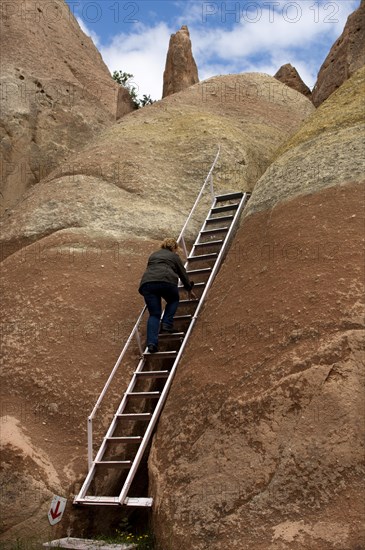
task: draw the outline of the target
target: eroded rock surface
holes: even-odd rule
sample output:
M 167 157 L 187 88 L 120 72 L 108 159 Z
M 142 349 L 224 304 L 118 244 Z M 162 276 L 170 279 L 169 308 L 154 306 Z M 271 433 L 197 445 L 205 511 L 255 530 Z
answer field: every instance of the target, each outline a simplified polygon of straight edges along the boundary
M 335 42 L 320 69 L 312 94 L 312 99 L 315 106 L 319 105 L 331 95 L 337 88 L 365 64 L 365 1 L 361 0 L 360 7 L 353 13 L 349 16 L 343 32 L 336 42 Z
M 277 72 L 274 77 L 284 84 L 285 84 L 309 98 L 311 98 L 311 91 L 309 87 L 304 83 L 295 67 L 288 63 L 282 66 Z
M 1 33 L 1 124 L 0 128 L 1 148 L 1 191 L 0 213 L 16 204 L 26 190 L 42 179 L 73 152 L 78 150 L 102 130 L 116 120 L 117 110 L 120 115 L 129 98 L 120 97 L 120 87 L 112 78 L 98 51 L 90 38 L 85 35 L 64 0 L 56 0 L 42 5 L 30 0 L 14 0 L 3 5 L 0 23 Z
M 199 550 L 230 548 L 253 550 L 334 550 L 338 548 L 362 548 L 364 539 L 364 518 L 362 477 L 364 472 L 364 396 L 363 341 L 364 337 L 363 176 L 359 170 L 362 156 L 363 122 L 364 70 L 360 70 L 320 107 L 286 145 L 255 187 L 242 223 L 195 327 L 160 420 L 149 460 L 151 494 L 155 497 L 154 519 L 158 540 L 165 550 L 181 547 Z
M 251 189 L 267 167 L 279 145 L 284 143 L 315 109 L 310 101 L 267 75 L 248 74 L 211 79 L 129 115 L 109 128 L 90 144 L 26 193 L 22 201 L 2 219 L 3 262 L 1 271 L 3 291 L 1 315 L 2 347 L 1 389 L 4 402 L 36 448 L 45 453 L 59 476 L 61 495 L 72 499 L 86 473 L 86 420 L 131 330 L 143 304 L 137 289 L 148 256 L 167 233 L 177 236 L 206 176 L 220 143 L 222 153 L 215 175 L 216 189 Z M 140 353 L 135 342 L 131 351 L 95 420 L 95 442 L 100 441 L 128 383 Z M 57 536 L 66 536 L 69 528 L 74 536 L 104 535 L 107 523 L 105 513 L 101 516 L 72 508 L 70 503 Z M 17 501 L 13 513 L 14 523 L 5 528 L 0 540 L 38 534 L 45 530 L 48 522 L 45 514 L 25 531 L 22 523 L 18 527 L 16 506 L 21 507 L 22 518 L 34 512 Z M 44 491 L 57 490 L 47 484 L 37 502 L 40 510 L 44 497 Z M 194 235 L 201 220 L 196 218 L 193 224 Z M 211 199 L 208 192 L 203 216 Z M 121 511 L 115 510 L 114 525 L 118 518 Z
M 2 256 L 6 257 L 20 247 L 59 230 L 74 227 L 86 227 L 157 239 L 168 233 L 178 234 L 213 161 L 220 143 L 221 155 L 215 179 L 216 186 L 250 190 L 267 167 L 278 146 L 290 137 L 314 108 L 310 101 L 267 75 L 247 74 L 213 78 L 129 115 L 108 129 L 81 152 L 75 155 L 30 190 L 19 204 L 2 219 Z
M 184 25 L 181 29 L 171 36 L 167 56 L 165 69 L 163 79 L 163 97 L 179 92 L 199 82 L 198 71 L 197 66 L 192 53 L 192 46 L 188 27 Z
M 101 232 L 74 229 L 58 232 L 13 254 L 2 263 L 1 274 L 2 300 L 1 325 L 1 412 L 2 469 L 0 479 L 2 490 L 0 539 L 5 550 L 13 548 L 14 541 L 19 540 L 25 545 L 31 540 L 43 542 L 67 535 L 69 529 L 72 534 L 94 536 L 108 533 L 105 523 L 109 512 L 102 513 L 104 524 L 97 530 L 98 515 L 84 509 L 77 510 L 72 507 L 72 500 L 87 470 L 86 441 L 86 420 L 110 373 L 144 303 L 137 291 L 137 282 L 145 267 L 147 256 L 159 243 L 129 238 L 126 242 Z M 126 388 L 138 358 L 138 348 L 133 346 L 109 391 L 94 421 L 94 442 L 99 442 Z M 65 514 L 57 529 L 50 526 L 46 516 L 54 493 L 69 499 Z

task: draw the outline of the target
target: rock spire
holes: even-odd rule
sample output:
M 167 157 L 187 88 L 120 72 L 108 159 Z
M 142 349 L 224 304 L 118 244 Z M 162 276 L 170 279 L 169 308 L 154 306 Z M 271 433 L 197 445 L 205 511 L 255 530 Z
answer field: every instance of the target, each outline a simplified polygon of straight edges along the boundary
M 188 27 L 184 25 L 176 33 L 171 35 L 164 74 L 163 85 L 163 97 L 179 92 L 199 82 L 198 71 L 197 66 L 192 53 L 192 47 Z
M 274 76 L 278 80 L 309 98 L 311 97 L 311 91 L 308 86 L 304 83 L 295 67 L 294 67 L 289 63 L 280 67 L 280 68 Z

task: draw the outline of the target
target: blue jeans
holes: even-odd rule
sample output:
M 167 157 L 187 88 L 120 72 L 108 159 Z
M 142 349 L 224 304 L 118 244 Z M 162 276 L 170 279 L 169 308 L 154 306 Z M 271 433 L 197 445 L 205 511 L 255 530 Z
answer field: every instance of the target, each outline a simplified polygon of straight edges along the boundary
M 161 298 L 163 298 L 166 302 L 162 323 L 170 328 L 173 326 L 173 319 L 179 303 L 179 294 L 178 287 L 172 283 L 162 282 L 150 282 L 142 285 L 139 291 L 143 296 L 149 313 L 149 318 L 147 322 L 147 345 L 153 344 L 157 346 L 162 311 Z

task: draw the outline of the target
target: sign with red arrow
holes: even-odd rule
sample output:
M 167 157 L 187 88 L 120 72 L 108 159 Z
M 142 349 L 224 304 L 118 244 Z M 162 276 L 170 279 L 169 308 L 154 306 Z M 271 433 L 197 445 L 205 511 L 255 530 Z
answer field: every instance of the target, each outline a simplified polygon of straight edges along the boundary
M 50 509 L 48 513 L 48 517 L 50 525 L 54 525 L 61 521 L 66 506 L 67 500 L 68 499 L 55 495 L 54 496 L 52 500 Z

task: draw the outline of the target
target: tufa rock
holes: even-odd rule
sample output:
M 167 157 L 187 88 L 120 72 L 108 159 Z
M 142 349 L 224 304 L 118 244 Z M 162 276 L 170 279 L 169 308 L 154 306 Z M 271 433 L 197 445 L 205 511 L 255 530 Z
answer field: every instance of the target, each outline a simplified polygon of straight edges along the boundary
M 14 0 L 3 5 L 0 27 L 1 71 L 0 79 L 1 109 L 0 149 L 2 178 L 0 189 L 0 208 L 2 212 L 16 204 L 26 190 L 42 179 L 60 163 L 65 161 L 69 154 L 78 150 L 126 111 L 124 104 L 128 105 L 128 99 L 121 94 L 120 87 L 112 78 L 92 40 L 85 35 L 64 0 L 58 0 L 42 5 L 29 0 Z
M 124 86 L 120 85 L 118 92 L 117 101 L 117 109 L 116 116 L 117 120 L 130 113 L 134 111 L 138 108 L 137 107 L 134 102 L 128 89 Z
M 191 87 L 177 95 L 170 96 L 146 109 L 137 110 L 106 130 L 95 140 L 27 192 L 22 201 L 4 216 L 2 222 L 2 257 L 8 256 L 21 247 L 62 229 L 80 227 L 159 239 L 166 233 L 176 234 L 183 225 L 198 189 L 204 180 L 221 142 L 220 169 L 214 178 L 217 185 L 230 187 L 232 178 L 244 189 L 251 190 L 268 165 L 276 151 L 298 128 L 314 108 L 309 100 L 271 77 L 264 75 L 250 73 L 213 78 Z M 177 208 L 176 197 L 177 189 L 179 194 Z
M 157 542 L 164 549 L 220 550 L 226 548 L 249 550 L 326 550 L 363 548 L 364 515 L 362 478 L 364 474 L 364 375 L 363 368 L 364 312 L 363 293 L 364 267 L 362 247 L 363 233 L 363 131 L 364 68 L 358 72 L 312 114 L 256 184 L 241 223 L 183 355 L 156 431 L 149 459 L 150 496 L 154 497 L 153 517 Z M 352 514 L 344 514 L 350 503 Z
M 43 535 L 49 527 L 46 507 L 49 503 L 48 492 L 64 495 L 70 502 L 86 472 L 86 417 L 102 389 L 143 306 L 137 287 L 149 254 L 158 247 L 161 236 L 178 234 L 205 178 L 221 141 L 221 156 L 213 178 L 217 191 L 251 189 L 268 166 L 279 145 L 287 141 L 315 109 L 308 99 L 267 75 L 246 74 L 213 78 L 131 114 L 108 128 L 91 143 L 26 193 L 23 200 L 3 218 L 3 251 L 7 257 L 1 264 L 1 289 L 2 365 L 0 379 L 4 411 L 11 411 L 20 427 L 59 475 L 62 493 L 52 481 L 43 484 L 44 474 L 25 457 L 5 456 L 8 471 L 18 472 L 16 490 L 20 492 L 22 481 L 32 499 L 14 498 L 13 479 L 4 472 L 0 485 L 7 487 L 2 496 L 3 506 L 9 509 L 0 542 L 24 537 L 25 525 L 27 538 Z M 136 345 L 122 365 L 95 419 L 95 442 L 99 441 L 131 378 L 139 352 Z M 110 511 L 97 514 L 92 523 L 93 535 L 105 534 L 107 513 L 115 514 L 114 523 L 120 522 L 120 510 L 111 506 Z M 76 525 L 73 534 L 86 530 L 89 514 L 70 506 L 66 510 Z M 212 202 L 207 189 L 205 209 L 193 216 L 194 237 Z M 66 537 L 69 521 L 65 516 L 53 538 Z M 38 477 L 43 482 L 36 498 L 29 491 Z M 141 339 L 146 338 L 144 322 L 141 326 Z M 221 287 L 221 299 L 226 295 L 226 287 Z M 17 444 L 12 439 L 13 430 L 9 429 L 10 443 Z M 100 532 L 94 528 L 99 520 Z M 240 95 L 232 96 L 232 88 Z
M 179 92 L 199 82 L 197 66 L 193 57 L 190 36 L 188 27 L 184 25 L 177 33 L 171 35 L 163 79 L 163 97 Z
M 308 86 L 304 83 L 295 67 L 288 63 L 282 66 L 273 77 L 297 91 L 301 93 L 310 99 L 311 97 L 311 91 Z
M 319 71 L 316 83 L 312 92 L 312 99 L 315 106 L 318 106 L 326 99 L 346 80 L 365 64 L 365 1 L 363 0 L 358 9 L 349 16 L 342 34 L 334 44 Z

